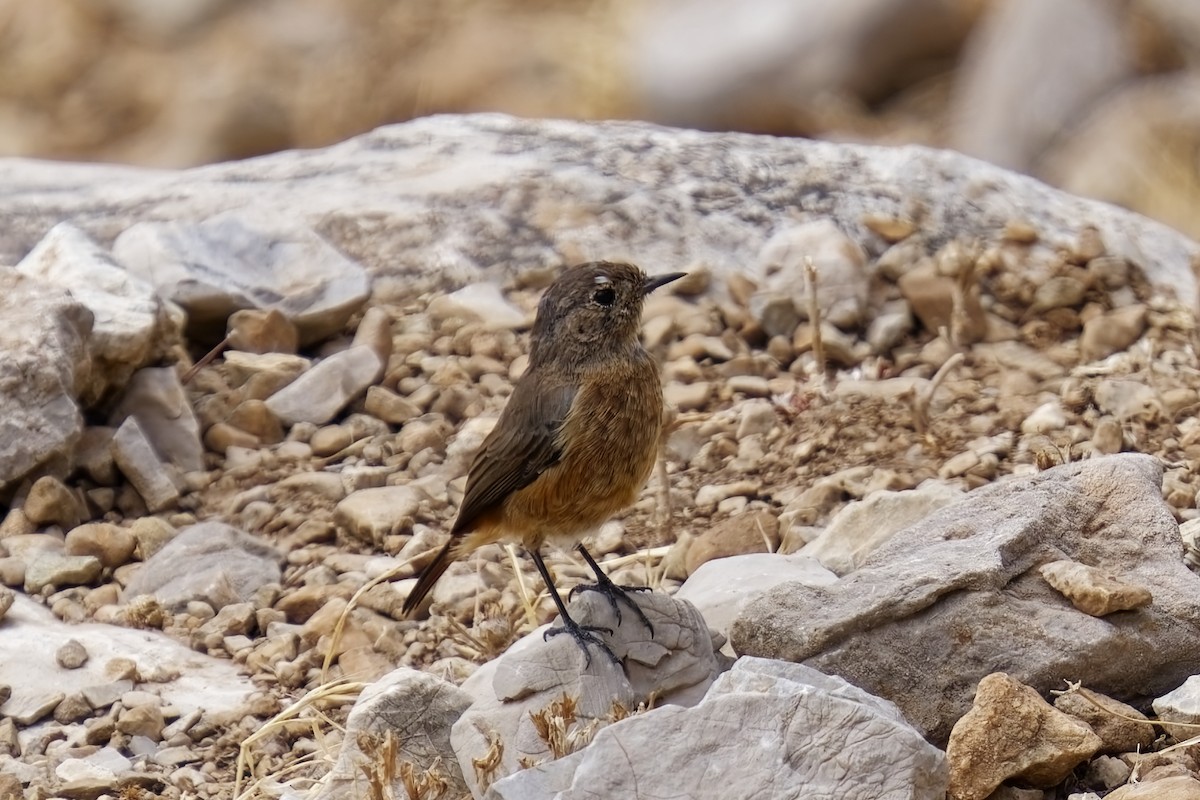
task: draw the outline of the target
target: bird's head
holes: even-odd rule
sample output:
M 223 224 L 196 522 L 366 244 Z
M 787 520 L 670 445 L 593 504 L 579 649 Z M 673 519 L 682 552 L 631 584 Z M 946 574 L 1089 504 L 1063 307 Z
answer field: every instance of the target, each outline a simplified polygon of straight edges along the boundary
M 531 362 L 563 356 L 585 361 L 594 356 L 627 349 L 638 342 L 641 316 L 645 297 L 660 286 L 683 277 L 686 273 L 673 273 L 649 277 L 633 264 L 615 262 L 590 262 L 565 271 L 547 290 L 540 301 L 532 335 Z

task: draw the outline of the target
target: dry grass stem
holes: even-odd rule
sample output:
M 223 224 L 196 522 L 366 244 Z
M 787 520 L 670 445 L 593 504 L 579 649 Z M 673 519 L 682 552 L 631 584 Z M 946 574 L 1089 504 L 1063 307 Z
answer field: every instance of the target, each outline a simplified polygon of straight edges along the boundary
M 814 262 L 810 256 L 805 256 L 805 275 L 809 321 L 812 328 L 812 345 L 815 362 L 816 375 L 823 385 L 826 377 L 826 360 L 821 329 L 821 316 L 817 292 L 818 286 L 818 275 Z

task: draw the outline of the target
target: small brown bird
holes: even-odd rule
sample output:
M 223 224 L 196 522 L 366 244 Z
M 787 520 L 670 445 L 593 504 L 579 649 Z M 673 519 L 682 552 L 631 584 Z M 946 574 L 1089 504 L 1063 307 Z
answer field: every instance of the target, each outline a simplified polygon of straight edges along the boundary
M 684 276 L 684 272 L 648 277 L 638 268 L 626 263 L 593 262 L 568 270 L 551 285 L 540 301 L 532 333 L 529 363 L 492 431 L 483 442 L 469 470 L 464 497 L 449 540 L 422 574 L 403 607 L 409 616 L 451 563 L 484 545 L 499 541 L 519 541 L 531 555 L 563 619 L 563 627 L 547 631 L 547 636 L 567 631 L 591 658 L 586 645 L 596 644 L 615 660 L 612 652 L 595 632 L 606 629 L 579 625 L 570 617 L 539 551 L 546 542 L 574 544 L 596 575 L 597 584 L 577 587 L 605 594 L 620 619 L 618 598 L 628 604 L 651 631 L 650 622 L 623 590 L 642 587 L 617 587 L 603 572 L 579 540 L 636 500 L 655 463 L 662 422 L 663 398 L 658 366 L 639 341 L 644 297 L 659 287 Z

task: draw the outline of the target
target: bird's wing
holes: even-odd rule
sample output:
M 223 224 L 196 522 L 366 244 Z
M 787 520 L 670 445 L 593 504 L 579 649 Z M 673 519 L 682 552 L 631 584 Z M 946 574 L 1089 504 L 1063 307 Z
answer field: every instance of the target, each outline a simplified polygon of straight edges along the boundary
M 561 455 L 558 439 L 559 430 L 576 396 L 577 387 L 570 385 L 546 386 L 543 382 L 519 381 L 496 426 L 482 444 L 470 467 L 464 498 L 452 530 L 452 535 L 469 530 L 480 517 L 497 506 L 511 494 L 531 484 L 539 475 L 558 461 Z

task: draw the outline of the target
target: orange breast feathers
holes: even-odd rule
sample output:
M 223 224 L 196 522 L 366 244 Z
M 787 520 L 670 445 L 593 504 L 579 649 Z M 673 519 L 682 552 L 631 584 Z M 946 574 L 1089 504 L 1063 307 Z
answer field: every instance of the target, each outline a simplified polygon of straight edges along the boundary
M 591 370 L 584 378 L 558 435 L 563 457 L 531 484 L 507 497 L 495 522 L 531 548 L 550 538 L 577 537 L 591 531 L 635 502 L 655 464 L 662 423 L 662 392 L 656 365 L 648 355 L 638 361 Z

